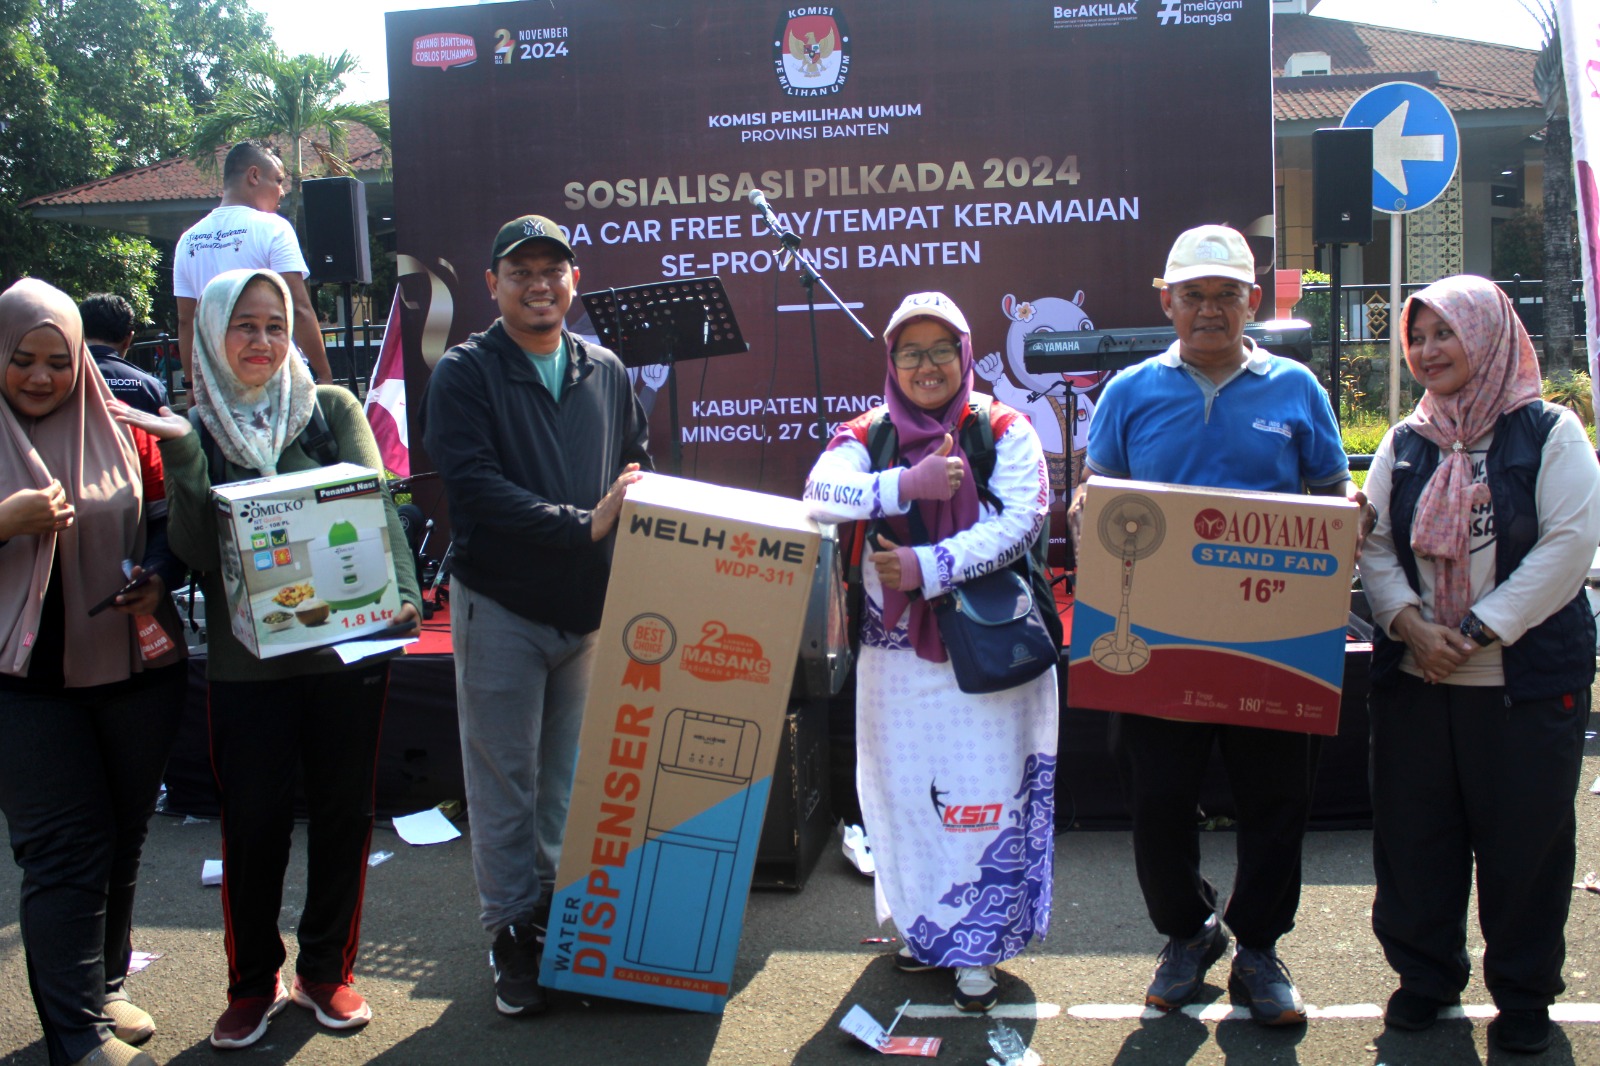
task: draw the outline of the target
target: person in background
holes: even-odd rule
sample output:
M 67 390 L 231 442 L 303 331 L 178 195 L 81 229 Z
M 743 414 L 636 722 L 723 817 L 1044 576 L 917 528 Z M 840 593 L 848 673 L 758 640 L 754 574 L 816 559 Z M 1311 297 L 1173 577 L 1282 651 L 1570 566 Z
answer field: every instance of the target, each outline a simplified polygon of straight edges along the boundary
M 1048 932 L 1053 868 L 1053 804 L 1058 708 L 1055 667 L 1014 688 L 983 695 L 960 692 L 929 601 L 1016 558 L 1041 534 L 1049 496 L 1048 471 L 1039 439 L 1026 418 L 974 390 L 971 332 L 962 311 L 942 292 L 907 295 L 886 326 L 886 403 L 843 427 L 816 461 L 804 491 L 814 517 L 827 521 L 866 521 L 880 531 L 865 547 L 857 681 L 857 781 L 864 819 L 872 830 L 877 920 L 893 919 L 906 945 L 893 958 L 902 972 L 951 971 L 954 1004 L 963 1011 L 990 1011 L 1000 998 L 996 967 Z M 989 404 L 996 459 L 987 487 L 978 485 L 958 438 L 972 404 Z M 898 460 L 890 470 L 875 470 L 867 442 L 870 425 L 886 414 L 896 433 Z M 952 805 L 981 814 L 981 830 L 943 817 Z
M 214 1048 L 231 1049 L 253 1045 L 290 1000 L 314 1012 L 320 1025 L 339 1030 L 361 1027 L 372 1017 L 370 1005 L 352 987 L 374 806 L 375 767 L 389 672 L 388 660 L 364 659 L 347 665 L 325 648 L 257 660 L 224 624 L 209 630 L 208 715 L 211 760 L 221 796 L 224 863 L 222 892 L 229 1003 L 209 1038 Z M 199 301 L 195 330 L 193 398 L 209 447 L 188 419 L 165 410 L 154 416 L 119 405 L 118 418 L 158 436 L 168 477 L 170 537 L 177 555 L 204 575 L 201 586 L 209 603 L 226 603 L 212 486 L 319 467 L 302 434 L 319 408 L 337 445 L 338 460 L 381 471 L 381 457 L 358 400 L 340 386 L 315 385 L 301 360 L 289 357 L 294 309 L 289 288 L 273 270 L 234 270 L 212 278 Z M 286 988 L 279 972 L 287 957 L 278 927 L 293 826 L 295 768 L 301 768 L 308 812 L 306 898 L 298 927 L 299 948 L 292 985 Z M 417 627 L 421 600 L 412 557 L 393 501 L 385 494 L 388 543 L 402 604 L 395 623 Z
M 168 402 L 167 388 L 160 379 L 140 369 L 125 358 L 134 340 L 134 312 L 127 300 L 118 294 L 98 293 L 85 298 L 79 305 L 86 343 L 95 362 L 115 398 L 141 410 L 156 414 Z
M 532 1016 L 547 1007 L 537 976 L 575 772 L 580 725 L 610 568 L 612 537 L 626 489 L 648 465 L 648 425 L 624 368 L 612 351 L 574 335 L 564 324 L 580 275 L 570 246 L 554 220 L 528 214 L 502 225 L 493 243 L 485 283 L 501 314 L 492 325 L 446 352 L 430 378 L 425 407 L 425 442 L 446 487 L 453 533 L 451 618 L 462 753 L 481 923 L 491 938 L 496 1010 L 507 1016 Z
M 1471 974 L 1465 929 L 1475 863 L 1485 983 L 1500 1012 L 1488 1028 L 1491 1041 L 1503 1051 L 1537 1052 L 1552 1040 L 1548 1006 L 1565 988 L 1561 975 L 1575 858 L 1575 802 L 1595 671 L 1596 627 L 1583 587 L 1600 538 L 1600 470 L 1580 420 L 1568 409 L 1543 401 L 1536 351 L 1507 296 L 1486 278 L 1459 276 L 1444 279 L 1409 297 L 1400 321 L 1408 366 L 1425 391 L 1414 412 L 1388 432 L 1376 452 L 1365 488 L 1379 515 L 1360 560 L 1362 582 L 1378 631 L 1370 673 L 1371 765 L 1376 889 L 1371 924 L 1400 983 L 1385 1008 L 1388 1026 L 1414 1031 L 1432 1025 L 1440 1009 L 1457 1004 Z
M 133 1047 L 154 1033 L 154 1022 L 126 994 L 134 900 L 142 847 L 184 704 L 186 677 L 180 633 L 168 634 L 170 652 L 146 656 L 135 619 L 155 614 L 181 569 L 166 548 L 161 458 L 149 437 L 118 425 L 107 408 L 112 396 L 87 355 L 77 309 L 67 295 L 38 280 L 24 278 L 0 296 L 0 357 L 5 360 L 0 409 L 0 799 L 15 860 L 23 871 L 20 924 L 31 989 L 50 1063 L 151 1064 L 152 1058 Z M 130 574 L 151 578 L 94 615 L 90 609 L 128 584 L 123 560 L 138 560 Z
M 280 274 L 291 295 L 295 326 L 292 339 L 309 364 L 317 382 L 331 385 L 333 378 L 306 279 L 310 275 L 292 222 L 276 213 L 288 189 L 289 178 L 276 152 L 261 141 L 245 140 L 230 148 L 223 165 L 224 189 L 220 204 L 181 236 L 174 251 L 173 289 L 177 304 L 179 353 L 185 377 L 192 379 L 196 303 L 212 278 L 233 269 L 269 269 Z
M 1293 927 L 1301 892 L 1301 858 L 1320 749 L 1320 738 L 1299 732 L 1118 713 L 1111 715 L 1108 735 L 1132 815 L 1136 873 L 1153 926 L 1168 939 L 1146 993 L 1146 1005 L 1167 1012 L 1195 998 L 1206 972 L 1229 948 L 1228 927 L 1238 939 L 1228 983 L 1262 1026 L 1305 1023 L 1305 1004 L 1275 946 Z M 1365 503 L 1350 483 L 1347 461 L 1328 397 L 1305 366 L 1258 348 L 1243 332 L 1263 297 L 1244 235 L 1226 226 L 1206 225 L 1183 232 L 1171 247 L 1163 277 L 1157 280 L 1162 308 L 1178 335 L 1169 350 L 1121 372 L 1106 386 L 1090 427 L 1086 460 L 1089 475 L 1215 488 L 1342 496 Z M 1221 922 L 1218 890 L 1201 872 L 1197 816 L 1202 781 L 1215 748 L 1221 752 L 1237 811 L 1237 872 Z

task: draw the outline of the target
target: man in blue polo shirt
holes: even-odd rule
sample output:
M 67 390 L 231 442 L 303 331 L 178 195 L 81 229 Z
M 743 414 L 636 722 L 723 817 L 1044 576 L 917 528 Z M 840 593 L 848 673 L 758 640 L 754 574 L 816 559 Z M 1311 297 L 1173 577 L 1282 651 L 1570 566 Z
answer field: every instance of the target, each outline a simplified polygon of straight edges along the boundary
M 1147 1005 L 1170 1011 L 1195 998 L 1206 971 L 1229 948 L 1228 927 L 1237 939 L 1229 987 L 1248 1001 L 1253 1019 L 1264 1025 L 1296 1025 L 1306 1019 L 1303 1001 L 1274 946 L 1293 926 L 1300 895 L 1302 849 L 1321 738 L 1285 731 L 1114 714 L 1109 737 L 1133 816 L 1136 871 L 1153 925 L 1169 939 L 1147 992 Z M 1090 427 L 1086 460 L 1089 474 L 1146 481 L 1275 492 L 1350 495 L 1347 462 L 1327 395 L 1307 368 L 1257 347 L 1242 331 L 1262 301 L 1251 252 L 1241 233 L 1213 224 L 1185 231 L 1174 244 L 1161 280 L 1161 304 L 1179 338 L 1168 350 L 1118 375 L 1106 386 Z M 1213 747 L 1220 748 L 1237 808 L 1237 874 L 1225 914 L 1217 915 L 1218 891 L 1200 872 L 1197 815 L 1200 787 Z

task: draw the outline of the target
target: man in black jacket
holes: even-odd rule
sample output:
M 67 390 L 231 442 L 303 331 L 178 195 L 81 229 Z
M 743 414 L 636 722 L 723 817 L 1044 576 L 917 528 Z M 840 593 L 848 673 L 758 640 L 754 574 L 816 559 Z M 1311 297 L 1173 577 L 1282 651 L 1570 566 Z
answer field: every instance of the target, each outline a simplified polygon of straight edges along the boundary
M 447 351 L 432 373 L 425 403 L 425 445 L 445 483 L 453 532 L 451 620 L 463 760 L 482 922 L 492 937 L 497 1010 L 509 1016 L 537 1013 L 545 1007 L 536 972 L 575 770 L 579 730 L 610 565 L 611 537 L 627 488 L 648 466 L 647 425 L 624 368 L 612 351 L 586 342 L 563 328 L 579 276 L 571 248 L 554 221 L 529 214 L 505 224 L 496 237 L 486 281 L 502 315 L 491 327 Z

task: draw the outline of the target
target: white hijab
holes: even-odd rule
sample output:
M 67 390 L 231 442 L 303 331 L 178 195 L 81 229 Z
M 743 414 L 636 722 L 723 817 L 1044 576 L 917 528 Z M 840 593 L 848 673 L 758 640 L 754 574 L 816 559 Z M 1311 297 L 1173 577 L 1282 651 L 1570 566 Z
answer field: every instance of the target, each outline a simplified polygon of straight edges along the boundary
M 315 383 L 293 344 L 281 367 L 262 387 L 250 388 L 240 382 L 227 357 L 226 336 L 233 309 L 248 284 L 259 278 L 269 280 L 283 299 L 288 334 L 293 333 L 293 304 L 287 285 L 277 273 L 269 270 L 237 269 L 218 274 L 205 288 L 196 311 L 193 357 L 194 401 L 201 419 L 228 460 L 237 466 L 255 470 L 264 476 L 276 474 L 279 456 L 309 423 L 315 403 Z

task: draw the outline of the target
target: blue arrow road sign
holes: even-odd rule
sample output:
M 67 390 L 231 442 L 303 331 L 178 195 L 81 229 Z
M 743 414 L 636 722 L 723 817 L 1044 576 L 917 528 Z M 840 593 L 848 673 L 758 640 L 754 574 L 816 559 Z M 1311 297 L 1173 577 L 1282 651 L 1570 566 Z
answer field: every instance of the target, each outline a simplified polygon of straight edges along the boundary
M 1399 215 L 1416 211 L 1435 201 L 1447 188 L 1458 166 L 1460 142 L 1458 130 L 1450 111 L 1436 95 L 1424 87 L 1408 82 L 1389 82 L 1367 91 L 1352 104 L 1341 122 L 1342 128 L 1373 128 L 1373 209 Z

